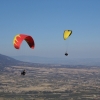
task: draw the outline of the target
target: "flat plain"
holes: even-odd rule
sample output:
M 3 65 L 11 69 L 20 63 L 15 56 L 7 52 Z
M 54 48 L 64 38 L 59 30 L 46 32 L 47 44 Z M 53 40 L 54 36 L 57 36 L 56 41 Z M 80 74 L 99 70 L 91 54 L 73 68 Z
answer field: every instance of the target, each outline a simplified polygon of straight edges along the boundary
M 6 67 L 4 71 L 0 71 L 0 100 L 100 100 L 100 67 L 94 67 L 96 66 L 90 67 L 89 68 L 82 66 L 84 67 L 79 66 L 81 67 L 63 67 L 63 65 L 60 65 L 60 67 L 58 67 L 55 65 L 53 66 L 52 64 L 52 67 L 48 67 L 44 66 L 40 67 L 33 66 L 35 67 L 28 67 L 18 66 Z M 25 76 L 19 75 L 24 68 L 26 70 L 26 74 Z

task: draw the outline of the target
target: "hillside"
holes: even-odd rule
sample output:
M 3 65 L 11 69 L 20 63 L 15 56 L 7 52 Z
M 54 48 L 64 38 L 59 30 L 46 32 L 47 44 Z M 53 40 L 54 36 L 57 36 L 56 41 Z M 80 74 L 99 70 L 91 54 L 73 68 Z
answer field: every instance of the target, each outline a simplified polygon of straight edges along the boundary
M 17 66 L 21 66 L 28 67 L 26 66 L 31 67 L 43 67 L 47 66 L 47 65 L 47 64 L 31 63 L 33 62 L 23 61 L 21 61 L 16 59 L 12 57 L 7 56 L 2 54 L 0 54 L 0 69 L 2 69 L 6 67 Z M 48 67 L 52 67 L 52 65 L 48 65 L 48 66 Z
M 26 66 L 24 65 L 28 66 L 27 65 L 29 66 L 33 64 L 31 63 L 20 61 L 8 56 L 0 54 L 0 69 L 2 69 L 6 67 L 15 66 L 22 66 L 20 65 Z

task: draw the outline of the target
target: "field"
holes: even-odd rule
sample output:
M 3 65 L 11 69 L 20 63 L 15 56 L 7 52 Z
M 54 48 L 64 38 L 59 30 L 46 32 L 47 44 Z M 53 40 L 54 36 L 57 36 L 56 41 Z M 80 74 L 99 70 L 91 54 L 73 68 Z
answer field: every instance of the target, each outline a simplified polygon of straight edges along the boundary
M 84 67 L 78 68 L 66 68 L 62 66 L 63 67 L 54 67 L 56 66 L 49 68 L 51 67 L 29 67 L 17 66 L 14 66 L 10 67 L 6 67 L 5 70 L 0 72 L 0 100 L 100 100 L 100 67 L 94 67 L 88 68 Z M 20 74 L 23 69 L 26 69 L 27 72 L 25 76 L 21 76 Z

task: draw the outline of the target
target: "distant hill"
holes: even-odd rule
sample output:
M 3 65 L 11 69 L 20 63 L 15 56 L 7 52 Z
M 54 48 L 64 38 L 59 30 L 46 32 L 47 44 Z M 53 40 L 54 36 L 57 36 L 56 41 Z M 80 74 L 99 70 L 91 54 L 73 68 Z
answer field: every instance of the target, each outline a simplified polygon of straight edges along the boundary
M 17 60 L 11 57 L 4 55 L 0 54 L 0 69 L 3 69 L 4 67 L 17 66 L 30 66 L 35 64 L 32 63 L 25 62 L 18 60 Z
M 44 64 L 36 63 L 34 61 L 34 63 L 26 61 L 21 61 L 16 59 L 12 57 L 7 56 L 2 54 L 0 54 L 0 69 L 2 69 L 6 67 L 17 66 L 31 67 L 46 67 L 47 65 L 48 64 Z M 50 66 L 49 64 L 48 66 Z
M 22 66 L 26 67 L 24 66 L 28 67 L 26 66 L 35 67 L 77 67 L 78 64 L 80 68 L 81 67 L 84 65 L 84 67 L 87 66 L 100 66 L 100 59 L 91 59 L 93 58 L 85 59 L 69 59 L 65 58 L 67 59 L 48 58 L 36 57 L 30 56 L 32 57 L 28 56 L 24 56 L 20 57 L 22 56 L 16 57 L 11 57 L 4 55 L 0 54 L 0 69 L 2 69 L 6 67 L 17 66 Z M 21 59 L 18 59 L 19 58 Z

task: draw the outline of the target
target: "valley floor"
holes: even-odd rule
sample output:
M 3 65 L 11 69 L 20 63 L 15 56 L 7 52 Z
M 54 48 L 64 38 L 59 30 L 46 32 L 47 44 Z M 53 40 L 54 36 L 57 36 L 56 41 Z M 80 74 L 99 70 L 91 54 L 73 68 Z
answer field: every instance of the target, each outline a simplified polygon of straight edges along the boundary
M 100 67 L 84 68 L 85 67 L 79 68 L 63 68 L 63 66 L 59 68 L 55 67 L 50 68 L 48 67 L 28 67 L 15 66 L 11 67 L 6 67 L 5 70 L 0 72 L 0 100 L 95 100 L 100 100 Z M 23 69 L 26 69 L 27 72 L 25 76 L 21 76 L 20 74 Z

